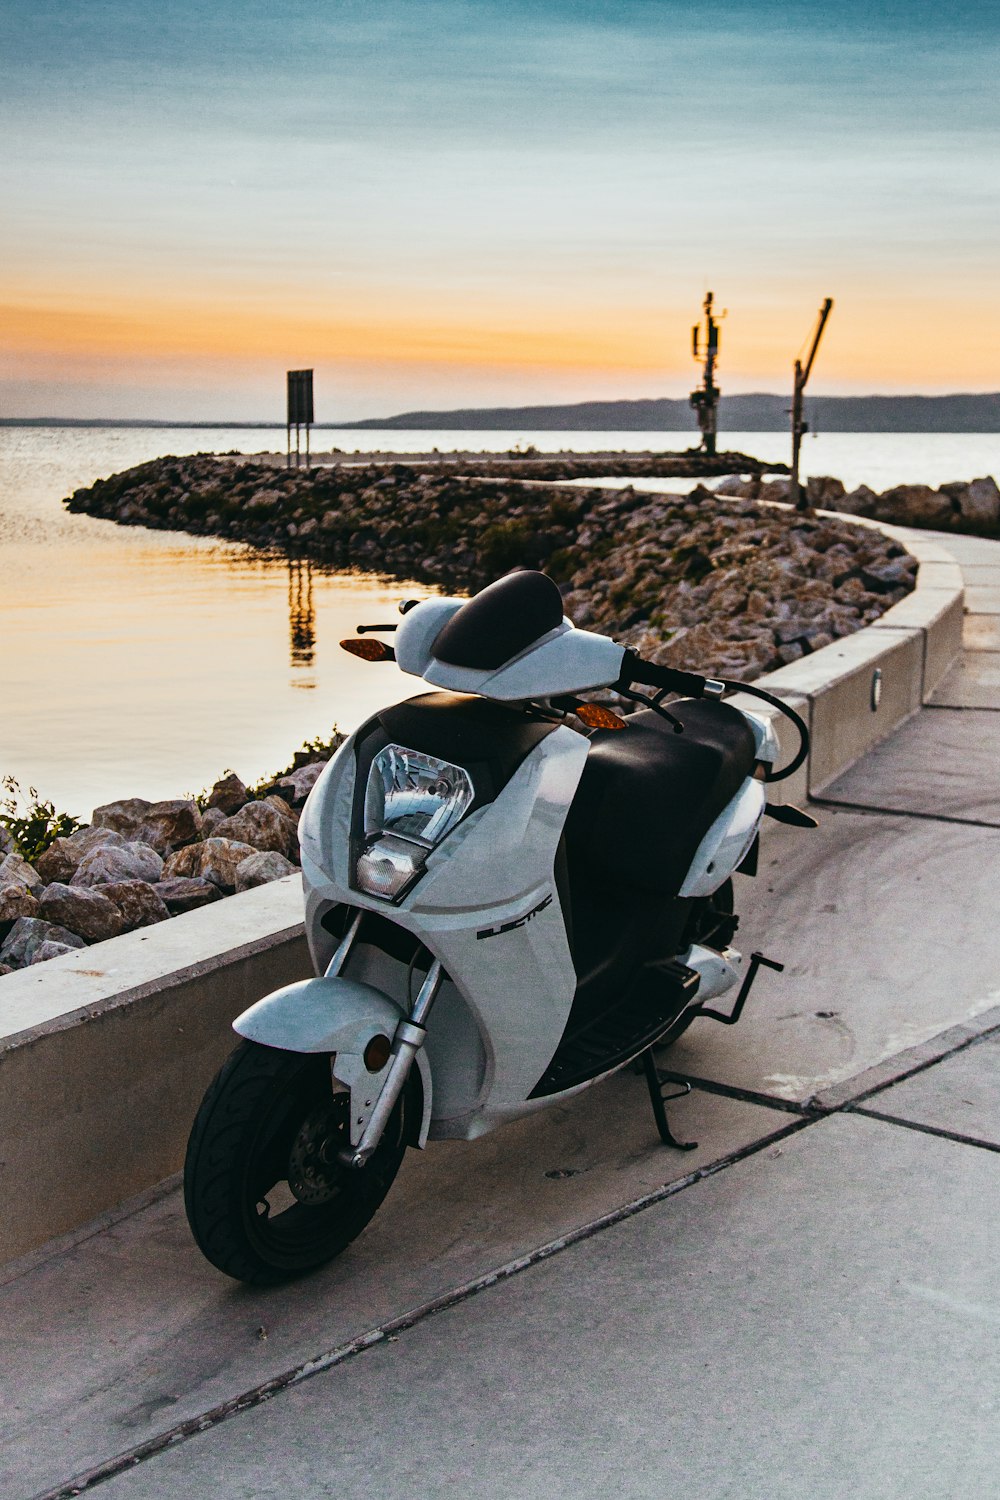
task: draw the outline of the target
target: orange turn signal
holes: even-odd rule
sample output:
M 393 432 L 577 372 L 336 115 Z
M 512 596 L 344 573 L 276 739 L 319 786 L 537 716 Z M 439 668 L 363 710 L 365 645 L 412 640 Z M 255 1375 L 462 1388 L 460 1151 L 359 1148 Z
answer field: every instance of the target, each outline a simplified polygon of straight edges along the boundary
M 368 1071 L 374 1073 L 381 1072 L 388 1062 L 391 1054 L 391 1041 L 385 1034 L 377 1034 L 368 1042 L 363 1055 L 364 1062 Z
M 598 729 L 622 730 L 627 727 L 625 721 L 610 709 L 594 703 L 582 703 L 575 711 L 578 718 L 588 727 Z
M 381 641 L 373 639 L 352 638 L 340 641 L 341 648 L 353 655 L 368 661 L 386 661 L 395 659 L 394 649 Z

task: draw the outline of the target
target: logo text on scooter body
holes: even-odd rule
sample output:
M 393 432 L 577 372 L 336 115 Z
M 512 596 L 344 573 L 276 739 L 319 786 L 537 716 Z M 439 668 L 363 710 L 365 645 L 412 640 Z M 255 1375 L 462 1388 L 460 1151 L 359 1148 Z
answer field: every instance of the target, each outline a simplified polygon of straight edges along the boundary
M 476 938 L 480 940 L 500 935 L 522 927 L 551 904 L 553 897 L 550 892 L 539 904 L 524 915 L 511 921 L 488 928 L 477 931 Z

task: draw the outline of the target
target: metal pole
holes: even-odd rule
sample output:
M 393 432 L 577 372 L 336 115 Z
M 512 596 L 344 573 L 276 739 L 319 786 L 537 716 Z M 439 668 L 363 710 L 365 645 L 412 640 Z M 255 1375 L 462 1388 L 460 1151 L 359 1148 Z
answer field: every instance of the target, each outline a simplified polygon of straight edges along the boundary
M 802 415 L 802 394 L 804 382 L 801 362 L 797 359 L 794 366 L 794 379 L 791 416 L 792 453 L 791 462 L 791 472 L 789 484 L 789 502 L 796 511 L 802 508 L 799 475 L 801 441 L 803 432 Z
M 718 323 L 713 314 L 714 295 L 710 290 L 706 295 L 703 307 L 705 318 L 705 345 L 702 384 L 691 394 L 690 404 L 696 410 L 698 423 L 702 438 L 702 447 L 708 456 L 716 455 L 718 389 L 714 382 L 715 365 L 718 355 Z M 699 329 L 697 324 L 693 329 L 693 355 L 698 359 Z
M 820 310 L 818 321 L 807 360 L 804 369 L 799 359 L 795 360 L 793 399 L 791 418 L 792 422 L 792 461 L 789 488 L 789 501 L 797 511 L 804 512 L 810 509 L 807 498 L 802 493 L 799 476 L 801 440 L 809 425 L 803 420 L 803 393 L 811 371 L 825 326 L 833 306 L 833 299 L 827 296 Z

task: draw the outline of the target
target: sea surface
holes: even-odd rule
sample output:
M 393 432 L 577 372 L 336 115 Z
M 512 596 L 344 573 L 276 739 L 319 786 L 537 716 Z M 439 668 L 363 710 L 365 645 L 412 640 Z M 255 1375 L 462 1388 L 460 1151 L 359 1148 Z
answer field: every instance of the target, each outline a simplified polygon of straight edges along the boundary
M 332 572 L 260 556 L 243 545 L 135 528 L 67 513 L 60 502 L 75 489 L 145 460 L 170 453 L 281 450 L 285 429 L 0 428 L 0 771 L 82 818 L 107 799 L 135 795 L 155 799 L 197 792 L 232 767 L 247 781 L 282 768 L 303 740 L 354 727 L 382 704 L 421 689 L 392 665 L 361 663 L 337 648 L 358 622 L 391 619 L 407 584 L 370 575 Z M 899 482 L 937 483 L 1000 472 L 1000 437 L 995 435 L 823 434 L 805 441 L 804 473 L 830 474 L 880 490 Z M 431 451 L 657 450 L 690 447 L 693 433 L 340 431 L 314 433 L 314 447 L 415 453 Z M 724 433 L 719 444 L 775 461 L 787 460 L 788 439 L 777 433 Z

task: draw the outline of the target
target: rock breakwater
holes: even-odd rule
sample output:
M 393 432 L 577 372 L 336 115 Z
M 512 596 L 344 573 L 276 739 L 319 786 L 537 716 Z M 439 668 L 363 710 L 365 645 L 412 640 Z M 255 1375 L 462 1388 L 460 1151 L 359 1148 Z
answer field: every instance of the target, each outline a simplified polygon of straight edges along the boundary
M 71 509 L 129 524 L 215 535 L 310 559 L 322 566 L 371 569 L 470 593 L 518 565 L 544 569 L 561 585 L 568 614 L 579 623 L 614 635 L 660 661 L 726 676 L 753 676 L 801 656 L 870 622 L 912 588 L 917 564 L 901 547 L 873 531 L 837 521 L 789 514 L 738 496 L 721 500 L 705 489 L 687 496 L 562 487 L 555 483 L 461 474 L 397 462 L 284 471 L 265 465 L 200 457 L 159 459 L 78 491 L 66 502 Z
M 853 514 L 895 524 L 977 534 L 990 537 L 1000 536 L 1000 487 L 992 476 L 946 483 L 936 489 L 920 484 L 902 484 L 877 493 L 863 484 L 849 493 L 841 480 L 831 476 L 814 476 L 807 481 L 807 498 L 813 507 Z M 782 502 L 788 497 L 788 481 L 780 478 L 767 481 L 756 475 L 742 475 L 721 481 L 717 494 Z

